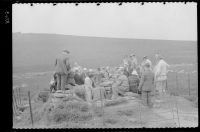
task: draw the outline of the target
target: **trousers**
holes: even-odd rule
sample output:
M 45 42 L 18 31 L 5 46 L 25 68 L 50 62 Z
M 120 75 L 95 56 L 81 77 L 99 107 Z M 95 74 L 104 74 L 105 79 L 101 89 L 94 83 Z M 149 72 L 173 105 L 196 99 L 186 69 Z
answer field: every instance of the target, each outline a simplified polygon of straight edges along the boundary
M 159 93 L 165 93 L 166 91 L 166 80 L 160 80 L 162 81 L 157 81 L 156 84 L 156 89 L 158 92 Z
M 67 81 L 67 75 L 66 74 L 62 74 L 58 73 L 56 74 L 57 78 L 57 90 L 65 90 L 65 86 Z

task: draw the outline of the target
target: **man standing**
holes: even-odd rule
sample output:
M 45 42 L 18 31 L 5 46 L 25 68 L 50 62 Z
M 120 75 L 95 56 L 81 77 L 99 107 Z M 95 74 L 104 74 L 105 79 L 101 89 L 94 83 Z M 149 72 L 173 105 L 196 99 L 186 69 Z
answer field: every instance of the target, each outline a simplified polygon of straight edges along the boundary
M 59 57 L 56 58 L 55 65 L 55 72 L 57 76 L 57 90 L 65 90 L 65 86 L 67 79 L 67 77 L 71 67 L 70 68 L 69 57 L 69 53 L 71 53 L 67 50 L 63 50 L 61 54 L 57 56 Z
M 141 64 L 140 73 L 143 73 L 144 71 L 145 65 L 148 64 L 150 65 L 150 69 L 152 69 L 152 62 L 151 62 L 146 55 L 145 57 L 144 55 L 143 60 Z
M 131 54 L 130 56 L 131 66 L 132 70 L 136 70 L 137 66 L 137 59 L 135 55 L 136 54 Z
M 156 90 L 160 93 L 165 93 L 166 85 L 167 76 L 168 70 L 169 65 L 163 60 L 163 57 L 159 56 L 159 59 L 157 64 L 154 69 L 154 73 L 155 77 L 154 76 L 155 80 Z
M 145 104 L 151 106 L 153 102 L 151 100 L 150 95 L 149 97 L 150 93 L 154 90 L 154 76 L 153 72 L 150 68 L 150 64 L 148 63 L 147 62 L 144 66 L 144 70 L 142 74 L 138 88 L 138 90 L 142 92 L 142 99 L 144 103 Z

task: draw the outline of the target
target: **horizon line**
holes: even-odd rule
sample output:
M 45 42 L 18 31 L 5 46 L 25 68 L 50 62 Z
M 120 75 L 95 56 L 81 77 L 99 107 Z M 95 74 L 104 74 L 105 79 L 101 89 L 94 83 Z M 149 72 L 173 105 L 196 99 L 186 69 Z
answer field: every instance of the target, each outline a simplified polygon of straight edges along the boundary
M 148 39 L 144 38 L 132 38 L 126 37 L 128 38 L 124 37 L 107 37 L 103 36 L 105 37 L 101 36 L 94 36 L 80 35 L 73 35 L 72 33 L 72 35 L 57 33 L 28 33 L 16 32 L 12 32 L 12 34 L 41 34 L 56 35 L 62 35 L 67 36 L 82 37 L 87 37 L 100 38 L 115 39 L 130 39 L 145 40 L 159 40 L 174 41 L 184 41 L 197 42 L 197 40 L 181 40 L 167 39 L 154 39 L 156 38 L 152 39 L 150 39 L 146 38 Z

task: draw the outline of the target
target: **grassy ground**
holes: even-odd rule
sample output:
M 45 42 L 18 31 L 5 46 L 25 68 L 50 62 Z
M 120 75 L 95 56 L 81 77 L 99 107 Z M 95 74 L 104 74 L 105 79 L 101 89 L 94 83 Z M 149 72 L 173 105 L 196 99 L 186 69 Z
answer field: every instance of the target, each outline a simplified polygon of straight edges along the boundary
M 48 108 L 47 103 L 40 101 L 33 103 L 34 122 L 38 122 L 35 124 L 37 127 L 60 128 L 66 128 L 71 127 L 80 128 L 91 127 L 96 128 L 107 127 L 111 128 L 124 127 L 128 128 L 130 127 L 135 128 L 143 126 L 163 126 L 174 126 L 174 122 L 170 121 L 163 123 L 162 121 L 158 124 L 152 122 L 150 123 L 146 123 L 149 121 L 153 118 L 161 119 L 165 119 L 158 114 L 144 107 L 145 119 L 147 122 L 140 122 L 139 120 L 138 107 L 137 102 L 128 102 L 122 100 L 118 102 L 107 103 L 104 112 L 104 124 L 102 121 L 102 112 L 99 107 L 93 108 L 95 110 L 93 112 L 85 114 L 83 118 L 88 117 L 87 120 L 70 121 L 66 122 L 67 116 L 62 116 L 66 114 L 71 115 L 72 113 L 76 113 L 75 118 L 78 115 L 83 115 L 79 112 L 65 113 L 66 110 L 60 109 L 60 108 L 56 110 L 52 116 L 48 119 L 52 121 L 48 124 L 46 120 L 41 120 L 41 116 L 46 113 L 41 112 L 41 109 Z M 178 81 L 176 81 L 176 72 L 169 72 L 168 79 L 168 85 L 169 93 L 178 97 L 183 97 L 193 104 L 183 107 L 183 109 L 186 107 L 198 107 L 198 87 L 197 72 L 190 73 L 190 88 L 188 82 L 188 74 L 184 73 L 178 73 Z M 23 83 L 27 83 L 29 87 L 21 88 L 21 97 L 26 103 L 28 102 L 27 95 L 27 91 L 30 90 L 31 94 L 32 101 L 37 100 L 39 92 L 45 90 L 43 89 L 48 89 L 51 76 L 51 73 L 41 76 L 37 76 L 33 78 L 29 78 L 18 80 L 14 80 L 14 84 L 19 85 Z M 14 127 L 31 127 L 29 108 L 28 108 L 22 113 L 25 113 L 21 120 L 24 120 L 23 123 L 16 123 L 20 120 L 14 119 Z M 169 70 L 178 71 L 183 70 L 189 72 L 197 70 L 196 67 L 190 66 L 180 66 L 178 67 L 173 67 Z M 190 96 L 189 93 L 189 87 L 190 89 Z
M 123 101 L 126 99 L 122 98 L 115 101 L 117 102 L 111 104 L 108 106 L 105 105 L 103 108 L 96 105 L 90 106 L 83 102 L 78 102 L 71 98 L 69 102 L 58 102 L 53 108 L 51 102 L 49 101 L 43 104 L 41 103 L 35 103 L 33 106 L 34 115 L 33 113 L 34 127 L 37 128 L 121 128 L 125 128 L 156 127 L 178 127 L 177 116 L 176 112 L 172 113 L 172 109 L 175 108 L 172 104 L 178 103 L 179 113 L 188 112 L 194 113 L 198 111 L 198 109 L 193 107 L 190 102 L 181 97 L 169 96 L 171 97 L 164 98 L 159 109 L 152 108 L 142 105 L 140 99 L 136 98 L 133 100 L 129 100 Z M 179 119 L 182 124 L 182 127 L 189 127 L 197 125 L 198 113 L 193 115 L 179 115 Z M 14 127 L 19 128 L 23 127 L 28 128 L 32 127 L 30 119 L 29 108 L 24 113 L 21 120 L 14 121 Z M 186 125 L 183 123 L 188 123 Z

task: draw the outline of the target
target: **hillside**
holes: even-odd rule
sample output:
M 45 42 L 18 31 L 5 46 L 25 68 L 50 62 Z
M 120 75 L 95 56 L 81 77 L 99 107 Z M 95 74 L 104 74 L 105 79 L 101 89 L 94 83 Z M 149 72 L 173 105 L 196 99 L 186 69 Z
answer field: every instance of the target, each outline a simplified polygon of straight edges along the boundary
M 186 63 L 193 63 L 197 62 L 197 42 L 189 41 L 180 41 L 158 40 L 136 39 L 108 38 L 94 37 L 72 36 L 68 35 L 46 34 L 29 34 L 13 33 L 13 66 L 14 72 L 25 71 L 39 71 L 50 70 L 53 68 L 54 60 L 57 54 L 63 49 L 68 49 L 71 53 L 71 60 L 73 64 L 74 60 L 84 67 L 92 68 L 109 65 L 114 66 L 119 65 L 124 55 L 129 54 L 133 52 L 138 56 L 139 62 L 144 55 L 148 55 L 152 61 L 156 50 L 160 50 L 166 58 L 167 62 L 171 64 Z

